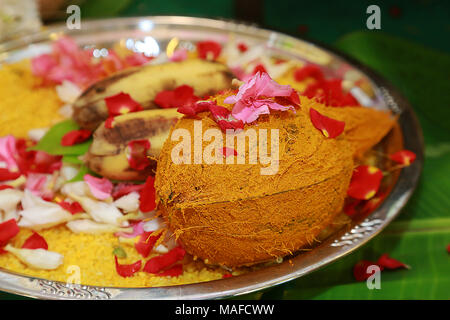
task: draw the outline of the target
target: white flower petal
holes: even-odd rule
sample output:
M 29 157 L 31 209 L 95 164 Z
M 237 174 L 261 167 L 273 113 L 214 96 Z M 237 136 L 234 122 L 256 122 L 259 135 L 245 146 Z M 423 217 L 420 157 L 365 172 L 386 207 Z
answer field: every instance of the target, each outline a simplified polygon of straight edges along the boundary
M 114 205 L 119 208 L 125 211 L 126 212 L 133 212 L 138 210 L 139 208 L 139 198 L 140 196 L 138 192 L 132 192 L 114 201 Z
M 44 135 L 46 134 L 49 129 L 50 128 L 36 128 L 38 129 L 33 129 L 28 131 L 28 137 L 32 140 L 37 142 L 41 140 Z
M 18 210 L 10 210 L 12 211 L 4 212 L 3 214 L 3 221 L 7 221 L 11 219 L 16 219 L 14 220 L 18 221 L 20 216 L 19 215 Z M 0 219 L 0 223 L 2 220 L 2 219 Z
M 87 233 L 91 234 L 108 233 L 112 233 L 120 231 L 124 231 L 121 228 L 115 225 L 100 223 L 87 219 L 83 219 L 79 220 L 69 221 L 66 225 L 72 232 L 77 233 Z
M 69 197 L 76 201 L 78 201 L 83 208 L 95 221 L 108 224 L 120 226 L 128 226 L 128 222 L 121 222 L 121 220 L 122 214 L 118 208 L 114 206 L 114 204 L 101 201 L 94 200 L 87 197 L 81 197 L 73 194 L 69 194 Z
M 79 170 L 78 166 L 76 165 L 75 165 L 64 163 L 61 168 L 60 171 L 61 176 L 67 181 L 68 181 L 74 178 L 77 174 Z
M 159 245 L 155 248 L 154 249 L 155 252 L 160 253 L 167 253 L 169 250 L 165 245 L 161 244 Z
M 24 196 L 22 200 L 22 204 L 23 210 L 19 212 L 21 218 L 18 224 L 19 226 L 24 227 L 43 228 L 68 221 L 72 218 L 71 214 L 56 203 L 45 201 L 39 197 L 32 194 L 29 190 L 25 190 Z
M 82 90 L 75 84 L 67 80 L 64 80 L 62 84 L 57 86 L 56 87 L 56 91 L 59 97 L 63 102 L 68 103 L 74 103 L 78 97 L 82 92 Z
M 74 110 L 73 111 L 73 106 L 70 104 L 64 104 L 66 105 L 61 106 L 59 110 L 59 114 L 65 118 L 71 118 L 73 114 Z
M 162 218 L 158 217 L 144 223 L 143 228 L 145 232 L 154 231 L 155 231 L 163 227 L 164 221 Z
M 15 248 L 8 244 L 4 249 L 9 252 L 16 256 L 17 258 L 30 267 L 38 269 L 53 270 L 59 267 L 63 262 L 64 256 L 58 253 L 42 249 L 21 249 Z
M 21 200 L 23 196 L 23 192 L 19 190 L 15 189 L 5 189 L 0 191 L 0 211 L 2 211 L 5 213 L 16 210 L 18 205 Z
M 80 197 L 84 197 L 90 194 L 89 188 L 85 182 L 83 181 L 79 181 L 75 182 L 67 183 L 61 188 L 61 193 L 64 195 L 68 196 L 71 194 L 73 194 Z

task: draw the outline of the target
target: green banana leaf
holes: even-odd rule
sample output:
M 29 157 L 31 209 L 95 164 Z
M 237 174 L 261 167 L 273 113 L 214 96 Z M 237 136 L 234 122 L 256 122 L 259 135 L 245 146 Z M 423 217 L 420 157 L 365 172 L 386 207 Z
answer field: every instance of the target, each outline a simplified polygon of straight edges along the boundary
M 81 129 L 76 122 L 72 120 L 66 120 L 58 123 L 51 127 L 41 140 L 34 146 L 29 149 L 32 150 L 39 150 L 44 151 L 52 155 L 59 155 L 66 156 L 66 162 L 74 162 L 75 157 L 85 154 L 88 150 L 92 142 L 92 138 L 82 143 L 76 144 L 72 146 L 61 146 L 61 140 L 65 134 L 71 131 Z

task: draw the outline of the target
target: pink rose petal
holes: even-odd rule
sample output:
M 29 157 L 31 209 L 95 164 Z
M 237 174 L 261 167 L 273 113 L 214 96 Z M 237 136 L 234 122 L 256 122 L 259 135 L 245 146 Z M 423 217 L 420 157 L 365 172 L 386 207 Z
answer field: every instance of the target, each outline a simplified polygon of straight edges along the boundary
M 94 197 L 100 200 L 104 200 L 110 197 L 113 188 L 113 184 L 108 179 L 104 178 L 98 178 L 93 176 L 89 174 L 84 175 L 84 180 L 87 184 L 90 190 Z
M 143 227 L 145 222 L 144 221 L 140 221 L 132 226 L 133 228 L 133 232 L 131 233 L 119 232 L 115 233 L 115 236 L 119 237 L 128 238 L 134 238 L 144 233 L 144 229 Z
M 284 106 L 268 98 L 273 98 L 288 97 L 289 102 L 295 90 L 288 85 L 281 85 L 272 80 L 268 74 L 257 72 L 254 76 L 241 85 L 237 94 L 226 98 L 223 103 L 231 104 L 235 104 L 232 110 L 233 117 L 246 123 L 254 122 L 261 114 L 266 114 L 270 113 L 270 109 L 275 110 L 285 111 L 290 109 L 295 111 L 294 106 Z
M 187 49 L 183 48 L 182 48 L 174 51 L 172 55 L 169 59 L 170 61 L 177 62 L 183 61 L 187 59 Z
M 17 171 L 18 169 L 18 165 L 15 158 L 16 158 L 17 152 L 16 143 L 16 139 L 11 135 L 7 135 L 9 136 L 1 137 L 0 140 L 0 161 L 5 162 L 7 166 L 7 168 L 11 171 Z

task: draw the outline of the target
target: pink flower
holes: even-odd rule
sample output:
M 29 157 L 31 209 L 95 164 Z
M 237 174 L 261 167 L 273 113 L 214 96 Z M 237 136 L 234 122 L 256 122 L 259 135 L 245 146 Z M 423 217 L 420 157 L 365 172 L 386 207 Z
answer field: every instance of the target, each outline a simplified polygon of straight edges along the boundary
M 130 238 L 134 238 L 144 233 L 144 226 L 145 222 L 142 220 L 132 226 L 133 230 L 133 232 L 132 233 L 120 232 L 115 233 L 115 236 L 119 237 Z
M 57 62 L 53 56 L 49 54 L 43 54 L 37 57 L 36 57 L 31 60 L 31 66 L 32 72 L 34 75 L 43 77 L 47 75 L 53 68 L 57 66 Z
M 281 85 L 272 80 L 268 74 L 257 72 L 254 76 L 241 85 L 237 94 L 226 98 L 223 103 L 234 104 L 232 111 L 233 117 L 246 123 L 250 123 L 254 121 L 262 114 L 269 114 L 271 109 L 276 110 L 285 111 L 289 109 L 295 111 L 294 105 L 282 105 L 269 98 L 276 98 L 283 97 L 293 104 L 296 102 L 292 97 L 295 93 L 294 89 L 288 85 Z
M 50 174 L 34 173 L 29 173 L 26 180 L 25 189 L 31 190 L 31 193 L 46 200 L 52 200 L 54 193 L 49 184 L 52 176 Z
M 1 137 L 0 140 L 0 162 L 4 162 L 9 170 L 12 171 L 16 171 L 18 170 L 18 166 L 15 158 L 17 154 L 16 141 L 16 139 L 11 135 L 7 135 L 9 136 Z
M 183 48 L 177 50 L 175 50 L 172 55 L 169 59 L 173 62 L 178 62 L 183 61 L 187 59 L 187 49 Z
M 104 178 L 97 178 L 89 174 L 84 175 L 84 180 L 87 184 L 91 192 L 94 197 L 100 200 L 104 200 L 110 197 L 113 188 L 113 184 L 108 179 Z

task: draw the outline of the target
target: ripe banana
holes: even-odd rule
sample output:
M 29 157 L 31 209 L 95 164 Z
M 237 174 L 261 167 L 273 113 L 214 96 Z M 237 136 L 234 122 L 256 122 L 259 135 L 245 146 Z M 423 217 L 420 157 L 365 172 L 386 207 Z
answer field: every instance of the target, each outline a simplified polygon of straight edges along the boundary
M 103 121 L 108 117 L 108 111 L 105 103 L 104 98 L 123 92 L 131 95 L 134 100 L 141 104 L 144 109 L 153 109 L 158 107 L 154 102 L 155 96 L 163 90 L 172 90 L 181 85 L 190 85 L 194 90 L 194 94 L 200 97 L 214 94 L 221 90 L 227 89 L 231 87 L 231 82 L 234 77 L 232 73 L 224 64 L 198 59 L 190 59 L 180 62 L 172 62 L 156 65 L 148 65 L 127 69 L 104 79 L 94 84 L 84 91 L 74 104 L 74 113 L 73 118 L 79 124 L 81 128 L 93 131 Z
M 183 115 L 177 112 L 176 108 L 170 109 L 155 109 L 125 114 L 114 118 L 114 124 L 112 128 L 107 128 L 102 123 L 93 134 L 93 142 L 84 158 L 86 165 L 93 171 L 104 177 L 114 180 L 141 181 L 146 179 L 149 175 L 153 175 L 156 168 L 156 160 L 159 156 L 160 151 L 164 142 L 168 137 L 171 126 Z M 150 163 L 148 167 L 140 171 L 134 169 L 129 166 L 127 155 L 127 147 L 128 143 L 134 140 L 143 140 L 147 138 L 150 142 L 150 148 L 147 153 Z

